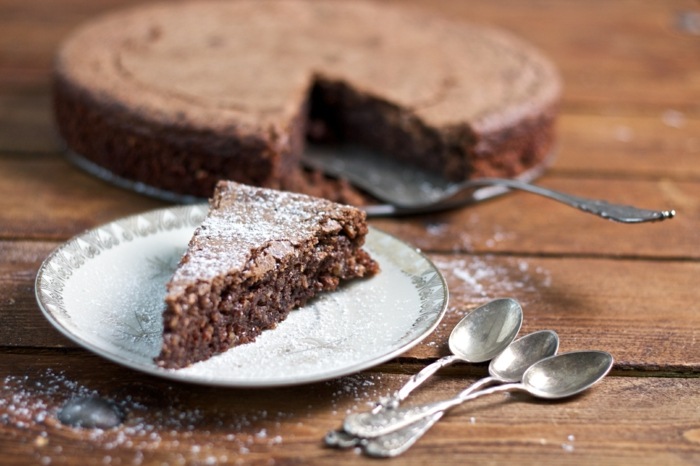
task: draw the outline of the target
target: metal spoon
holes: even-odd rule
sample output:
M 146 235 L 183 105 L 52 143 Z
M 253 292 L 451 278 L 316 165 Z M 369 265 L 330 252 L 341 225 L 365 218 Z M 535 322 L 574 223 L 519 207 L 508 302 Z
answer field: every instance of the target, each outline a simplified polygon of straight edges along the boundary
M 459 361 L 473 363 L 489 361 L 509 346 L 519 331 L 523 321 L 522 308 L 518 302 L 509 298 L 503 298 L 494 300 L 475 309 L 461 320 L 453 329 L 448 340 L 448 345 L 452 354 L 439 359 L 426 367 L 410 378 L 406 384 L 391 397 L 381 400 L 381 406 L 395 408 L 414 390 L 440 369 Z
M 373 438 L 393 432 L 441 411 L 445 411 L 466 401 L 490 394 L 507 391 L 521 390 L 539 398 L 556 399 L 571 396 L 585 390 L 604 377 L 612 367 L 613 359 L 609 353 L 600 351 L 579 351 L 549 357 L 534 364 L 524 373 L 522 382 L 499 385 L 476 392 L 468 388 L 454 398 L 421 406 L 382 411 L 378 413 L 361 413 L 349 415 L 342 426 L 347 433 L 364 438 Z
M 612 204 L 606 201 L 583 198 L 540 187 L 526 182 L 538 175 L 539 171 L 527 172 L 518 179 L 484 178 L 455 182 L 450 182 L 441 177 L 362 149 L 349 147 L 331 151 L 318 147 L 311 147 L 303 154 L 302 162 L 307 166 L 333 176 L 346 178 L 352 183 L 386 204 L 363 207 L 368 216 L 397 216 L 436 212 L 455 208 L 502 194 L 511 189 L 521 190 L 549 198 L 603 218 L 625 223 L 635 223 L 666 220 L 675 216 L 674 210 L 660 211 L 641 209 L 631 206 Z
M 489 366 L 489 376 L 476 382 L 461 393 L 473 393 L 486 386 L 495 383 L 508 383 L 519 382 L 527 369 L 538 361 L 556 354 L 559 344 L 559 337 L 554 331 L 544 330 L 529 334 L 513 342 L 501 353 L 492 360 Z M 400 455 L 407 450 L 431 428 L 443 415 L 446 411 L 438 411 L 432 415 L 399 430 L 375 438 L 369 439 L 362 443 L 365 454 L 377 457 L 391 457 Z
M 376 413 L 385 408 L 395 408 L 414 390 L 440 369 L 459 361 L 475 363 L 487 361 L 502 352 L 513 340 L 519 331 L 523 321 L 522 308 L 518 302 L 509 298 L 500 298 L 492 301 L 477 308 L 461 319 L 451 332 L 448 344 L 452 354 L 439 359 L 411 377 L 405 385 L 393 395 L 380 401 L 371 412 Z M 358 441 L 355 437 L 349 435 L 341 430 L 328 432 L 324 440 L 326 445 L 343 448 L 348 448 L 357 445 Z

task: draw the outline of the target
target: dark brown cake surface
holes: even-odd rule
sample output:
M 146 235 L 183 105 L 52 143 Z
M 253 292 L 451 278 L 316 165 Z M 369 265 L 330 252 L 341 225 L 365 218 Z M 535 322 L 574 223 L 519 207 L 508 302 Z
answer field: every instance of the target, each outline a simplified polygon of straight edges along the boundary
M 318 181 L 304 177 L 298 166 L 307 131 L 318 137 L 358 143 L 455 178 L 489 175 L 511 176 L 541 164 L 552 146 L 554 117 L 560 91 L 559 76 L 550 62 L 531 46 L 499 30 L 438 18 L 414 9 L 360 1 L 349 2 L 301 0 L 169 2 L 138 7 L 99 18 L 85 25 L 66 41 L 57 57 L 54 78 L 56 116 L 60 132 L 71 150 L 120 177 L 172 192 L 208 196 L 218 179 L 230 179 L 249 184 L 302 191 Z
M 264 330 L 272 328 L 294 308 L 299 307 L 319 292 L 336 289 L 341 280 L 374 275 L 379 267 L 362 248 L 368 230 L 363 212 L 355 208 L 308 196 L 222 181 L 218 184 L 210 204 L 210 212 L 191 240 L 189 246 L 167 288 L 163 343 L 157 363 L 165 368 L 179 368 L 206 359 L 235 345 L 252 341 Z

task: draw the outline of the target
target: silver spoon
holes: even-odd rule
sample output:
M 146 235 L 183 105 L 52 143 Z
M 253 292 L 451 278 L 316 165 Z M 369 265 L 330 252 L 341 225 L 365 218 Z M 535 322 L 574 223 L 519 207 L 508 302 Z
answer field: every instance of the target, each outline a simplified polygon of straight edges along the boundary
M 474 363 L 488 361 L 503 351 L 513 340 L 519 331 L 523 320 L 522 308 L 518 302 L 509 298 L 500 298 L 492 301 L 475 309 L 459 321 L 450 334 L 448 345 L 452 354 L 439 359 L 426 367 L 410 378 L 406 384 L 394 394 L 380 401 L 371 412 L 376 413 L 385 408 L 395 408 L 414 390 L 440 369 L 459 361 Z M 324 440 L 326 445 L 343 448 L 348 448 L 357 445 L 358 439 L 340 430 L 328 432 Z
M 386 204 L 367 206 L 363 207 L 368 216 L 397 216 L 436 212 L 455 208 L 501 194 L 511 189 L 521 190 L 552 199 L 603 218 L 625 223 L 636 223 L 665 220 L 675 216 L 674 210 L 660 211 L 641 209 L 631 206 L 613 204 L 603 200 L 588 199 L 563 193 L 531 184 L 526 181 L 533 178 L 538 172 L 527 173 L 519 179 L 493 178 L 482 178 L 457 182 L 450 182 L 439 176 L 416 169 L 407 164 L 398 162 L 386 157 L 381 157 L 369 151 L 356 148 L 346 148 L 330 151 L 318 147 L 309 149 L 302 155 L 302 164 L 332 176 L 346 178 L 352 183 Z
M 448 346 L 452 354 L 439 359 L 426 367 L 410 378 L 406 384 L 391 397 L 381 400 L 380 406 L 385 407 L 396 408 L 414 390 L 440 369 L 459 361 L 471 363 L 478 363 L 490 360 L 500 353 L 511 344 L 521 327 L 523 318 L 522 309 L 518 302 L 510 298 L 502 298 L 491 301 L 477 308 L 460 320 L 451 332 L 448 342 Z M 376 412 L 382 408 L 375 408 Z
M 604 377 L 612 367 L 613 359 L 609 353 L 600 351 L 578 351 L 550 357 L 533 364 L 524 374 L 521 383 L 514 383 L 499 385 L 476 392 L 468 388 L 454 398 L 421 406 L 382 411 L 378 413 L 360 413 L 348 416 L 342 426 L 347 433 L 364 438 L 373 438 L 390 433 L 419 421 L 440 411 L 445 411 L 464 402 L 486 395 L 507 391 L 521 390 L 539 398 L 556 399 L 571 396 L 585 390 Z
M 559 344 L 559 337 L 554 331 L 544 330 L 529 334 L 513 342 L 501 353 L 492 360 L 489 366 L 489 376 L 476 382 L 461 393 L 473 393 L 486 386 L 495 383 L 511 383 L 521 381 L 524 373 L 530 366 L 543 359 L 552 356 L 557 352 Z M 439 411 L 415 423 L 391 433 L 367 440 L 362 443 L 365 454 L 377 457 L 391 457 L 400 455 L 407 450 L 431 428 L 443 415 L 446 411 Z

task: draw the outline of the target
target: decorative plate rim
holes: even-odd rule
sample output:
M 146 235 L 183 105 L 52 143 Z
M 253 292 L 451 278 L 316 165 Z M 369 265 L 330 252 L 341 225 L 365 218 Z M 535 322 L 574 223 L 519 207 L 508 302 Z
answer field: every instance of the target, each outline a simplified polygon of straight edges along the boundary
M 121 242 L 187 227 L 195 228 L 200 224 L 207 212 L 207 204 L 200 203 L 162 208 L 126 216 L 85 231 L 76 235 L 53 250 L 42 263 L 38 270 L 35 281 L 35 295 L 38 305 L 44 316 L 59 332 L 81 347 L 122 366 L 169 380 L 215 386 L 245 388 L 290 386 L 322 381 L 349 375 L 385 362 L 412 348 L 432 333 L 445 315 L 449 299 L 448 287 L 441 273 L 425 254 L 401 240 L 370 225 L 369 237 L 384 238 L 395 243 L 421 261 L 426 270 L 432 273 L 431 282 L 423 285 L 432 287 L 427 296 L 420 296 L 419 314 L 405 335 L 397 340 L 395 346 L 378 356 L 332 369 L 323 373 L 289 379 L 261 380 L 257 379 L 219 380 L 161 368 L 156 365 L 147 365 L 96 345 L 77 333 L 67 325 L 65 319 L 70 319 L 70 312 L 63 301 L 63 289 L 73 273 L 101 252 L 118 246 Z M 424 309 L 429 298 L 436 303 L 429 313 Z M 415 282 L 422 277 L 410 274 L 412 286 L 420 286 Z M 115 235 L 111 236 L 104 231 L 108 226 Z M 121 238 L 114 237 L 121 232 Z

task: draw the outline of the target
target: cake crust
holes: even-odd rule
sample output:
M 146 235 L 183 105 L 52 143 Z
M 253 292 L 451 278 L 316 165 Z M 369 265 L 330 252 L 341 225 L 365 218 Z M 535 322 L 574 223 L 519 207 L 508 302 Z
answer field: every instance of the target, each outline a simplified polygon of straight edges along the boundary
M 210 212 L 201 226 L 196 230 L 174 275 L 167 285 L 166 308 L 163 315 L 164 329 L 162 350 L 156 360 L 159 366 L 167 368 L 180 368 L 208 358 L 233 346 L 253 341 L 264 330 L 274 328 L 293 309 L 303 305 L 319 292 L 334 290 L 342 280 L 370 276 L 378 272 L 378 264 L 361 248 L 368 230 L 363 212 L 358 209 L 303 195 L 247 186 L 232 182 L 220 182 L 210 202 Z
M 231 179 L 248 184 L 303 191 L 310 183 L 298 166 L 308 128 L 320 139 L 334 138 L 362 144 L 458 180 L 476 176 L 512 176 L 542 163 L 551 149 L 560 82 L 553 65 L 535 49 L 502 31 L 433 17 L 422 12 L 365 2 L 217 0 L 143 6 L 109 15 L 86 25 L 67 40 L 57 56 L 54 78 L 55 111 L 60 132 L 71 150 L 120 176 L 176 193 L 207 196 L 219 179 Z

